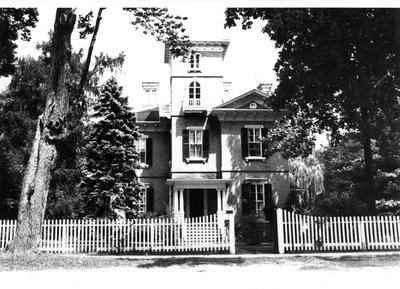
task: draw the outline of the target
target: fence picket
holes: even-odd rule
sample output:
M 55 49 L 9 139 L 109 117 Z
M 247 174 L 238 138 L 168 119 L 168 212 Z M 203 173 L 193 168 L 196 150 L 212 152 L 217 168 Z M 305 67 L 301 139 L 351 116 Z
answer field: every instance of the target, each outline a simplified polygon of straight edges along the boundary
M 326 217 L 306 216 L 282 210 L 282 216 L 278 224 L 281 228 L 282 236 L 280 241 L 283 246 L 283 251 L 308 251 L 312 250 L 317 251 L 347 250 L 351 251 L 364 250 L 392 250 L 400 248 L 400 216 L 377 216 L 373 217 L 369 216 L 365 217 L 356 216 Z

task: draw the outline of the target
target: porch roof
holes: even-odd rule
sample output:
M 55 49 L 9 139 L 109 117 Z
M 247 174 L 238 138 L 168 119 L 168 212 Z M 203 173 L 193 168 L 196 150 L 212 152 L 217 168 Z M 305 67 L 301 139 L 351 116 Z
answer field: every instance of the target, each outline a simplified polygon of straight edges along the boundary
M 225 189 L 227 185 L 231 185 L 229 184 L 234 180 L 230 179 L 204 179 L 182 178 L 177 178 L 175 179 L 167 179 L 166 184 L 172 186 L 176 189 Z

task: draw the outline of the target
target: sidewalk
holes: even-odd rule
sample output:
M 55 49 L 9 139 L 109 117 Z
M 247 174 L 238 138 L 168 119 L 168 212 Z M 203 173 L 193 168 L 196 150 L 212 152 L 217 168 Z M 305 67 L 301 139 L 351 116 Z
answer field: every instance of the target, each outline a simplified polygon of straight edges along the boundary
M 400 255 L 400 251 L 373 251 L 331 252 L 320 252 L 298 253 L 291 253 L 279 254 L 274 251 L 274 247 L 272 243 L 260 245 L 252 245 L 236 244 L 236 254 L 228 254 L 230 253 L 222 254 L 215 253 L 193 254 L 175 254 L 165 255 L 167 254 L 159 255 L 154 254 L 144 255 L 125 255 L 121 254 L 115 255 L 92 255 L 92 256 L 109 258 L 111 257 L 136 260 L 145 259 L 183 259 L 187 258 L 222 259 L 237 259 L 242 258 L 246 259 L 259 258 L 289 258 L 299 256 L 322 256 L 339 258 L 343 256 L 371 256 Z

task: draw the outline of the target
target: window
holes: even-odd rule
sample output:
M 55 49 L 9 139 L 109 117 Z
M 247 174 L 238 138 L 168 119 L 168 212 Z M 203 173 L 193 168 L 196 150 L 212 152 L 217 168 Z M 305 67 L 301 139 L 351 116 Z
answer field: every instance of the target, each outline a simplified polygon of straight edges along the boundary
M 203 131 L 201 130 L 189 130 L 189 157 L 192 158 L 199 158 L 203 157 Z
M 262 151 L 261 132 L 261 128 L 249 128 L 248 131 L 248 148 L 249 156 L 252 157 L 262 157 Z
M 148 187 L 144 186 L 140 188 L 139 193 L 138 208 L 138 213 L 143 213 L 147 212 L 147 205 L 146 207 L 147 201 L 147 193 Z
M 190 64 L 190 69 L 198 69 L 200 66 L 200 54 L 198 53 L 194 54 L 192 54 L 191 53 L 189 62 Z
M 208 158 L 209 154 L 209 131 L 207 130 L 191 128 L 192 129 L 183 130 L 182 133 L 183 160 L 185 162 L 197 161 L 201 161 L 206 162 Z
M 138 208 L 138 212 L 141 213 L 152 212 L 153 210 L 153 190 L 150 186 L 150 184 L 145 184 L 139 188 L 139 197 L 137 203 Z
M 272 220 L 275 208 L 272 196 L 272 186 L 271 184 L 258 181 L 248 181 L 242 185 L 242 205 L 243 215 L 252 215 L 256 216 L 261 219 Z
M 241 133 L 242 156 L 246 161 L 253 160 L 265 160 L 265 144 L 262 139 L 267 136 L 267 129 L 260 126 L 255 126 L 251 127 L 242 128 Z
M 141 138 L 134 141 L 135 143 L 136 149 L 139 155 L 139 161 L 141 165 L 147 167 L 152 165 L 152 139 L 150 138 Z
M 197 81 L 194 81 L 190 83 L 189 88 L 189 101 L 188 105 L 191 106 L 200 106 L 200 94 L 201 90 L 200 85 Z
M 259 217 L 263 216 L 263 210 L 265 205 L 264 194 L 264 185 L 262 184 L 250 184 L 250 202 L 253 202 L 252 206 L 255 210 L 255 214 Z

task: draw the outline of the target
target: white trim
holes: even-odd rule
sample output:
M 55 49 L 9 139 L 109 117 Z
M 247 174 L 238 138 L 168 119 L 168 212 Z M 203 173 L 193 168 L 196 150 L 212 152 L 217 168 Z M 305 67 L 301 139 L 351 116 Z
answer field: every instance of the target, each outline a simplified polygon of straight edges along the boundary
M 177 190 L 181 188 L 186 189 L 191 189 L 189 188 L 198 189 L 225 189 L 227 185 L 231 184 L 233 180 L 231 179 L 167 179 L 166 184 L 174 186 L 174 190 Z
M 190 157 L 185 159 L 186 163 L 195 162 L 201 162 L 206 163 L 207 159 L 208 158 L 198 157 Z
M 244 183 L 252 183 L 267 184 L 271 184 L 271 180 L 266 178 L 245 178 L 244 181 Z
M 264 161 L 265 163 L 266 159 L 265 157 L 253 156 L 247 156 L 249 157 L 245 157 L 245 160 L 246 162 L 251 161 Z
M 255 129 L 264 128 L 264 125 L 245 125 L 245 128 L 250 129 Z
M 205 130 L 204 125 L 202 126 L 186 126 L 186 129 L 189 130 Z

